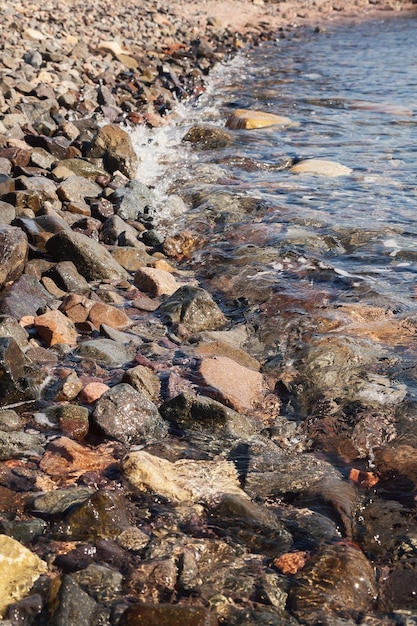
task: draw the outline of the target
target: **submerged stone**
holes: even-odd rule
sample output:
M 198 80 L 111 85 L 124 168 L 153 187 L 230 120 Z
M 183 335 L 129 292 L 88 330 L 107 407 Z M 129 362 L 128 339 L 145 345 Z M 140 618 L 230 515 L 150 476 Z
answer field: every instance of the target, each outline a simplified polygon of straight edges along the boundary
M 39 395 L 39 391 L 46 377 L 46 375 L 27 358 L 14 339 L 6 337 L 7 338 L 0 338 L 0 405 L 4 406 L 16 403 L 37 399 Z
M 300 573 L 295 584 L 292 588 L 289 595 L 290 606 L 295 614 L 303 623 L 313 625 L 321 622 L 329 616 L 348 615 L 353 618 L 372 609 L 376 600 L 377 592 L 374 569 L 359 548 L 349 543 L 342 541 L 333 545 L 323 547 L 318 554 Z
M 208 150 L 224 148 L 230 145 L 234 138 L 232 134 L 219 127 L 206 125 L 195 125 L 187 132 L 182 141 L 187 142 L 192 144 L 201 150 Z
M 143 451 L 131 452 L 123 461 L 123 474 L 131 488 L 136 492 L 153 492 L 169 499 L 176 503 L 206 502 L 223 493 L 231 493 L 246 497 L 239 485 L 237 472 L 233 463 L 219 458 L 213 461 L 196 461 L 182 459 L 173 463 Z
M 128 608 L 124 613 L 120 622 L 120 626 L 217 626 L 218 622 L 216 616 L 203 607 L 174 605 L 170 604 L 160 604 L 156 605 L 146 604 L 138 604 Z
M 290 118 L 260 111 L 243 109 L 236 109 L 226 122 L 227 127 L 234 130 L 241 129 L 258 129 L 275 125 L 287 127 L 288 126 L 296 126 L 299 124 L 291 120 Z
M 306 174 L 333 177 L 351 175 L 352 170 L 345 166 L 336 162 L 319 159 L 309 159 L 307 160 L 301 161 L 292 166 L 289 171 L 294 174 Z
M 0 559 L 1 563 L 0 572 L 0 584 L 1 588 L 0 603 L 0 617 L 4 617 L 7 609 L 9 605 L 25 597 L 39 576 L 47 571 L 47 565 L 40 558 L 18 542 L 11 538 L 5 535 L 0 535 Z

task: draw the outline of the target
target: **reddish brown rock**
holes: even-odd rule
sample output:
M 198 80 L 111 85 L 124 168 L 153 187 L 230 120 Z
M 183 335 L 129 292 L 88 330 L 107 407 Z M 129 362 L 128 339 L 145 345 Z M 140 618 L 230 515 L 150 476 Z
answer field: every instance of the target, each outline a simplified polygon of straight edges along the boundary
M 79 398 L 82 403 L 87 404 L 92 404 L 102 396 L 105 391 L 109 390 L 109 386 L 103 383 L 99 382 L 91 382 L 86 385 L 82 390 Z
M 87 321 L 91 308 L 95 303 L 84 296 L 81 296 L 77 294 L 71 294 L 64 298 L 62 305 L 60 307 L 60 311 L 66 315 L 73 323 L 81 323 Z
M 131 325 L 131 321 L 124 311 L 108 304 L 98 302 L 93 304 L 89 312 L 89 319 L 96 328 L 100 328 L 101 324 L 105 324 L 115 329 L 123 329 Z
M 93 450 L 78 443 L 73 440 L 66 437 L 61 437 L 52 442 L 48 447 L 40 462 L 40 468 L 57 482 L 61 485 L 70 484 L 80 476 L 88 471 L 101 471 L 110 465 L 115 461 L 113 454 L 111 445 L 105 444 L 99 446 Z
M 51 346 L 58 343 L 65 343 L 71 345 L 75 345 L 77 341 L 77 332 L 71 320 L 58 310 L 53 310 L 35 318 L 34 323 L 36 329 L 38 333 L 48 346 Z
M 160 269 L 145 267 L 137 270 L 134 277 L 134 284 L 142 291 L 149 293 L 151 296 L 168 295 L 172 295 L 180 286 L 170 272 Z
M 266 385 L 262 374 L 242 366 L 237 363 L 230 358 L 221 356 L 221 357 L 206 358 L 201 361 L 199 368 L 199 372 L 201 380 L 201 392 L 213 397 L 234 409 L 243 412 L 253 409 L 255 405 L 260 402 L 266 389 Z

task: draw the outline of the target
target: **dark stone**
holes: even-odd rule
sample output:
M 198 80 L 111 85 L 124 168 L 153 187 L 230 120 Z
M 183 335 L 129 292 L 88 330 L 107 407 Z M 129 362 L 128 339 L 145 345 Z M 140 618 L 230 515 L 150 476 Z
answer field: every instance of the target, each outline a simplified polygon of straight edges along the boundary
M 0 295 L 0 314 L 9 315 L 18 319 L 24 316 L 36 316 L 38 310 L 52 301 L 52 296 L 43 288 L 35 277 L 27 275 L 23 275 L 14 283 L 11 286 L 4 288 Z
M 155 202 L 155 197 L 153 192 L 145 185 L 138 180 L 134 179 L 123 187 L 119 187 L 112 195 L 111 199 L 115 202 L 117 215 L 125 220 L 135 220 L 146 211 L 147 207 L 152 207 Z
M 81 234 L 70 231 L 63 231 L 58 233 L 48 240 L 46 246 L 47 250 L 61 261 L 73 261 L 79 272 L 88 280 L 124 280 L 128 278 L 127 272 L 114 260 L 109 252 L 97 242 Z
M 108 436 L 127 444 L 138 442 L 144 438 L 153 437 L 157 438 L 165 435 L 167 431 L 167 426 L 160 416 L 157 408 L 145 393 L 138 391 L 129 385 L 122 383 L 106 391 L 97 402 L 93 415 L 93 420 Z
M 210 613 L 209 610 L 203 607 L 184 606 L 168 604 L 160 604 L 156 605 L 146 604 L 139 604 L 128 608 L 123 614 L 119 624 L 121 626 L 217 626 L 218 622 L 216 616 Z
M 194 333 L 204 330 L 215 330 L 225 325 L 227 320 L 209 293 L 203 289 L 187 285 L 181 287 L 161 304 L 158 310 L 164 320 L 172 324 L 181 324 L 190 332 Z
M 51 278 L 60 289 L 69 292 L 74 292 L 78 294 L 84 294 L 90 292 L 90 286 L 86 279 L 80 274 L 72 261 L 60 261 L 44 275 Z
M 202 150 L 220 149 L 228 146 L 232 143 L 234 136 L 226 130 L 215 126 L 201 125 L 195 125 L 187 132 L 183 139 L 184 142 L 190 143 Z
M 46 375 L 29 360 L 24 354 L 14 339 L 5 337 L 7 338 L 0 338 L 0 405 L 6 406 L 11 404 L 33 400 L 39 397 L 39 390 L 44 380 Z
M 95 624 L 94 615 L 98 604 L 75 582 L 70 575 L 64 575 L 62 581 L 58 596 L 59 604 L 57 609 L 49 622 L 50 626 L 92 626 Z

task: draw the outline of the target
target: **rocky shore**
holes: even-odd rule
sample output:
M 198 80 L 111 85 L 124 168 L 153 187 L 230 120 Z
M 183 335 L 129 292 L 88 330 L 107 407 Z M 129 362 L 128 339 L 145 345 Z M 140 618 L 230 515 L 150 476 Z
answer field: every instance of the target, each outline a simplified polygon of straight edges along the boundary
M 200 97 L 212 66 L 246 47 L 305 26 L 321 26 L 327 21 L 413 11 L 413 2 L 355 1 L 217 2 L 99 1 L 87 5 L 77 1 L 36 3 L 1 1 L 0 106 L 0 484 L 0 624 L 87 626 L 114 625 L 182 626 L 272 624 L 414 624 L 384 614 L 395 609 L 403 579 L 401 572 L 377 579 L 368 554 L 379 552 L 371 536 L 372 520 L 382 512 L 368 508 L 360 529 L 368 557 L 351 540 L 359 540 L 355 517 L 361 488 L 372 487 L 378 476 L 358 469 L 349 480 L 326 459 L 312 452 L 312 440 L 323 442 L 332 428 L 332 415 L 318 425 L 318 413 L 304 429 L 281 414 L 290 387 L 274 359 L 261 363 L 251 329 L 235 319 L 217 293 L 210 293 L 186 263 L 197 243 L 187 231 L 163 235 L 153 221 L 154 191 L 136 177 L 140 159 L 131 142 L 132 129 L 167 125 L 180 100 Z M 310 393 L 330 402 L 329 388 L 342 404 L 349 397 L 368 405 L 349 443 L 363 459 L 371 447 L 395 439 L 390 413 L 405 394 L 404 387 L 375 372 L 363 383 L 363 372 L 382 356 L 379 349 L 370 347 L 365 355 L 359 339 L 340 346 L 337 340 L 314 344 L 294 365 L 311 386 Z M 379 472 L 407 469 L 409 480 L 415 480 L 414 448 L 404 445 L 393 452 L 379 445 Z M 187 140 L 193 144 L 227 141 L 227 133 L 202 127 L 191 130 Z M 372 422 L 372 410 L 385 418 L 367 441 L 360 428 Z M 406 536 L 401 514 L 393 507 L 388 520 Z M 315 511 L 312 501 L 326 502 L 330 515 Z M 332 349 L 338 355 L 330 368 L 323 362 Z M 346 361 L 356 364 L 335 381 L 332 372 L 343 373 Z M 302 407 L 304 398 L 294 381 L 294 396 Z M 410 321 L 403 321 L 399 332 L 408 332 Z

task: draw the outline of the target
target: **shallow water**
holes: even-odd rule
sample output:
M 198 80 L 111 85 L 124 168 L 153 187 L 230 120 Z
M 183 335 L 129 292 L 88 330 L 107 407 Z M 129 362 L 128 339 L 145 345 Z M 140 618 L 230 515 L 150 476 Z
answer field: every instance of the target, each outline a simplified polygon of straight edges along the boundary
M 417 429 L 415 422 L 417 387 L 415 364 L 417 352 L 416 295 L 417 227 L 414 213 L 417 199 L 415 146 L 417 142 L 416 94 L 417 68 L 416 18 L 396 18 L 354 26 L 330 27 L 327 32 L 304 31 L 266 44 L 214 71 L 206 93 L 197 103 L 178 108 L 178 122 L 149 136 L 138 130 L 134 138 L 143 161 L 137 177 L 158 189 L 160 204 L 154 215 L 159 228 L 170 234 L 187 229 L 200 241 L 186 267 L 192 266 L 203 285 L 216 296 L 232 320 L 246 323 L 253 339 L 244 347 L 263 363 L 264 371 L 280 379 L 275 391 L 282 399 L 282 415 L 299 425 L 315 452 L 330 461 L 347 478 L 351 466 L 375 472 L 379 484 L 359 493 L 360 506 L 353 522 L 353 539 L 377 567 L 403 559 L 404 544 L 413 544 L 409 552 L 414 554 Z M 299 123 L 296 127 L 233 132 L 234 141 L 228 148 L 198 151 L 180 141 L 192 124 L 205 122 L 222 128 L 235 108 L 256 109 L 284 115 Z M 335 161 L 351 168 L 352 174 L 335 178 L 292 174 L 285 164 L 313 157 Z M 398 593 L 390 588 L 388 609 L 380 600 L 379 611 L 403 609 Z M 355 517 L 351 503 L 345 518 Z M 412 604 L 412 613 L 417 615 L 417 603 Z

